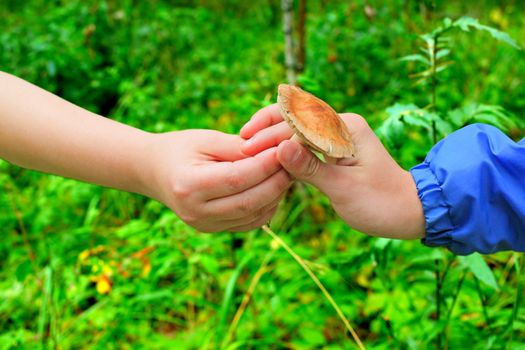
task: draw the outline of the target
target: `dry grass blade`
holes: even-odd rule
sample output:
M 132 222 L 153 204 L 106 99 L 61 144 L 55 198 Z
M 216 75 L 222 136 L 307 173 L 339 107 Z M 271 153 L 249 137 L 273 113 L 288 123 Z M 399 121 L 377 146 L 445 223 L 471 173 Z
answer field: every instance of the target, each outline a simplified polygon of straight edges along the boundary
M 262 229 L 267 233 L 283 247 L 298 263 L 307 273 L 323 293 L 326 298 L 330 303 L 335 310 L 347 329 L 350 333 L 355 341 L 357 345 L 360 350 L 364 350 L 365 348 L 361 341 L 359 337 L 335 301 L 327 290 L 324 286 L 299 255 L 298 255 L 276 234 L 266 225 L 262 225 Z
M 256 273 L 255 273 L 249 286 L 235 315 L 231 323 L 225 340 L 223 343 L 223 349 L 227 345 L 234 336 L 238 325 L 242 316 L 248 305 L 250 301 L 254 291 L 261 277 L 269 270 L 268 264 L 273 254 L 271 251 L 264 259 Z

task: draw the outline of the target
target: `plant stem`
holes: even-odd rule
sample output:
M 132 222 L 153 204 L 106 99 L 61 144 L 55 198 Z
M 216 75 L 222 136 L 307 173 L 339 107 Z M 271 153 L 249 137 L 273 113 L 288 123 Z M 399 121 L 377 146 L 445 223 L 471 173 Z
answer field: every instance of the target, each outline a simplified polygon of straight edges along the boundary
M 298 33 L 298 44 L 297 67 L 297 72 L 303 72 L 305 68 L 306 54 L 306 28 L 307 6 L 307 0 L 299 0 L 299 18 L 297 31 Z
M 439 270 L 439 260 L 436 259 L 434 262 L 435 262 L 435 268 L 436 288 L 435 292 L 436 306 L 436 321 L 439 327 L 441 316 L 441 300 L 442 282 Z M 436 341 L 436 345 L 438 350 L 443 348 L 441 347 L 442 341 L 442 332 L 440 332 L 437 336 Z
M 467 271 L 465 271 L 462 275 L 459 281 L 454 294 L 451 306 L 448 310 L 446 320 L 445 329 L 445 333 L 447 336 L 446 338 L 445 349 L 448 349 L 448 329 L 453 310 L 457 301 L 463 283 L 466 277 L 467 273 Z
M 443 295 L 442 291 L 445 279 L 454 261 L 453 257 L 448 260 L 446 265 L 442 274 L 440 272 L 439 260 L 437 259 L 434 260 L 435 264 L 436 288 L 435 296 L 436 298 L 436 321 L 439 327 L 442 312 L 441 308 L 443 303 Z M 443 331 L 437 337 L 436 341 L 436 345 L 439 350 L 443 348 L 441 346 L 442 342 L 442 337 Z
M 239 322 L 250 301 L 254 291 L 261 277 L 269 270 L 268 265 L 269 262 L 273 256 L 274 251 L 272 251 L 264 258 L 259 268 L 254 275 L 247 290 L 237 311 L 231 323 L 224 342 L 222 348 L 226 346 L 234 336 Z
M 282 0 L 283 22 L 283 31 L 285 39 L 285 60 L 287 73 L 287 77 L 288 83 L 292 85 L 296 85 L 296 71 L 297 65 L 295 53 L 295 48 L 293 34 L 293 0 Z
M 437 90 L 437 52 L 438 36 L 434 36 L 433 40 L 432 55 L 432 108 L 435 112 L 436 108 L 436 102 L 437 98 L 436 94 Z
M 437 95 L 437 55 L 438 35 L 433 36 L 432 58 L 432 62 L 431 60 L 432 66 L 432 111 L 436 113 Z M 437 138 L 436 123 L 434 119 L 432 122 L 432 135 L 433 143 L 436 144 L 437 142 Z
M 339 307 L 330 294 L 324 286 L 316 276 L 306 264 L 302 258 L 298 255 L 276 234 L 266 225 L 262 225 L 262 229 L 268 234 L 294 258 L 297 262 L 305 271 L 323 293 L 326 298 L 335 310 L 347 329 L 349 331 L 357 345 L 360 350 L 364 350 L 365 348 L 361 341 L 359 337 Z
M 14 195 L 14 188 L 7 183 L 5 185 L 5 191 L 8 197 L 16 219 L 19 227 L 19 231 L 21 234 L 24 246 L 26 249 L 28 257 L 31 262 L 32 267 L 36 276 L 37 268 L 35 262 L 35 254 L 29 241 L 27 231 L 23 219 L 22 215 L 18 208 Z
M 480 303 L 482 307 L 482 311 L 488 328 L 490 328 L 490 321 L 487 310 L 486 309 L 486 301 L 483 295 L 480 285 L 479 281 L 476 277 L 475 280 L 476 290 L 477 290 L 480 301 Z
M 525 266 L 525 259 L 522 259 L 522 264 L 520 268 L 519 260 L 519 254 L 514 253 L 515 264 L 516 276 L 516 283 L 517 285 L 514 305 L 512 313 L 508 323 L 507 330 L 510 331 L 510 334 L 508 342 L 506 346 L 507 349 L 513 349 L 513 341 L 514 329 L 513 331 L 514 322 L 517 317 L 521 299 L 522 297 L 521 276 L 522 271 Z
M 437 91 L 437 50 L 438 36 L 434 35 L 432 43 L 433 47 L 432 48 L 431 62 L 432 68 L 432 75 L 431 108 L 434 113 L 436 111 Z M 439 326 L 441 316 L 441 296 L 442 282 L 439 271 L 439 261 L 435 259 L 436 293 L 435 291 L 436 303 L 436 321 Z M 432 120 L 432 138 L 433 144 L 437 144 L 437 137 L 436 124 L 435 120 Z M 442 333 L 438 333 L 436 340 L 437 349 L 441 349 L 442 341 Z M 446 270 L 443 275 L 443 280 L 446 275 Z

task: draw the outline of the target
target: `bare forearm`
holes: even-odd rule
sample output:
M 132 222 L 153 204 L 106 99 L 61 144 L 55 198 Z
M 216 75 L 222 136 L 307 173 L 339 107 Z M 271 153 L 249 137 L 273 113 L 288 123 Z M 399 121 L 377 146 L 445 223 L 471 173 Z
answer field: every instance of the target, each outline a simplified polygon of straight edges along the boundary
M 144 163 L 148 158 L 146 154 L 151 136 L 145 132 L 105 118 L 78 107 L 46 91 L 13 76 L 0 72 L 0 157 L 22 167 L 73 178 L 123 190 L 147 194 L 144 182 L 146 167 Z
M 105 186 L 146 195 L 163 203 L 180 216 L 182 220 L 204 232 L 215 232 L 224 230 L 245 231 L 262 225 L 272 217 L 280 199 L 290 184 L 290 176 L 281 168 L 273 148 L 254 157 L 247 157 L 241 150 L 242 139 L 238 136 L 226 134 L 212 130 L 190 130 L 151 134 L 88 112 L 16 77 L 0 72 L 0 157 L 20 166 L 81 180 Z

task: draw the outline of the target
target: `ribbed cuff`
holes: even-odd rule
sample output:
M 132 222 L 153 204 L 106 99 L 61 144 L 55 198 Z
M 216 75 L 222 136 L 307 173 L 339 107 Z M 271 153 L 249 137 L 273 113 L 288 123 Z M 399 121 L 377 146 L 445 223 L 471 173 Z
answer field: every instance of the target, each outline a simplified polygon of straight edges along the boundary
M 423 208 L 426 224 L 426 237 L 422 239 L 422 243 L 430 247 L 445 247 L 450 249 L 453 244 L 452 233 L 454 226 L 451 220 L 450 213 L 450 207 L 447 203 L 438 180 L 430 168 L 428 163 L 425 162 L 412 168 L 410 171 L 415 181 L 418 191 L 418 195 L 421 201 Z

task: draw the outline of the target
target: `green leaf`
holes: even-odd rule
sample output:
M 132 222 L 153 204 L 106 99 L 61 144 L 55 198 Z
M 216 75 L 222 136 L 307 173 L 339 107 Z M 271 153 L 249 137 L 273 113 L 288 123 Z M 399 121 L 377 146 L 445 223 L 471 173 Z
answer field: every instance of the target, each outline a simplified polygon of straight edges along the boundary
M 392 106 L 387 108 L 386 110 L 387 114 L 391 117 L 398 117 L 403 115 L 410 114 L 411 112 L 419 110 L 419 109 L 420 108 L 413 104 L 408 104 L 406 105 L 404 104 L 397 103 Z
M 466 124 L 468 119 L 469 119 L 469 115 L 466 113 L 464 108 L 459 108 L 451 111 L 447 114 L 447 119 L 454 124 L 455 127 L 457 128 L 461 127 Z
M 302 338 L 311 346 L 319 346 L 323 345 L 326 341 L 324 336 L 320 329 L 310 328 L 306 328 L 300 327 L 299 332 Z
M 439 135 L 445 136 L 453 132 L 453 128 L 451 124 L 448 122 L 439 117 L 438 117 L 434 119 L 435 121 L 436 129 Z
M 497 283 L 492 271 L 487 264 L 481 255 L 477 253 L 475 253 L 468 256 L 463 256 L 458 258 L 461 264 L 467 267 L 474 275 L 477 279 L 495 290 L 499 290 Z
M 144 302 L 144 303 L 148 302 L 148 303 L 153 301 L 156 300 L 173 298 L 173 292 L 170 290 L 165 289 L 163 290 L 156 291 L 149 293 L 139 294 L 131 299 L 130 302 L 135 302 L 139 303 Z
M 378 131 L 379 136 L 383 137 L 390 145 L 400 145 L 406 137 L 406 132 L 405 128 L 408 126 L 425 129 L 429 135 L 432 128 L 432 122 L 434 122 L 439 135 L 446 136 L 453 130 L 451 124 L 442 119 L 439 115 L 420 108 L 412 104 L 406 105 L 400 104 L 396 104 L 393 106 L 389 107 L 386 111 L 389 116 L 377 131 Z
M 248 263 L 252 258 L 254 254 L 248 254 L 247 256 L 246 254 L 232 274 L 229 280 L 225 289 L 223 300 L 219 314 L 219 321 L 216 328 L 216 343 L 217 345 L 221 344 L 221 340 L 226 340 L 225 334 L 226 330 L 226 322 L 231 309 L 234 302 L 234 296 L 235 288 L 236 284 L 241 272 Z
M 491 36 L 497 40 L 502 41 L 508 44 L 517 49 L 521 50 L 521 48 L 514 39 L 513 39 L 506 33 L 485 25 L 480 24 L 478 20 L 468 16 L 464 16 L 455 21 L 453 25 L 455 27 L 457 27 L 464 31 L 469 32 L 471 28 L 488 32 Z
M 213 256 L 206 254 L 199 254 L 198 256 L 198 260 L 200 263 L 210 275 L 215 276 L 215 277 L 219 275 L 220 266 L 218 260 Z
M 397 146 L 401 145 L 403 141 L 405 136 L 404 127 L 403 123 L 397 118 L 390 117 L 384 121 L 382 125 L 377 130 L 378 136 L 385 140 L 385 142 L 391 146 Z
M 505 128 L 503 124 L 501 123 L 499 118 L 493 114 L 487 113 L 480 113 L 475 115 L 475 121 L 493 125 L 501 129 Z
M 452 111 L 448 113 L 448 118 L 455 127 L 459 128 L 472 123 L 479 122 L 493 125 L 505 131 L 506 131 L 515 126 L 516 124 L 510 114 L 500 106 L 488 105 L 481 105 L 473 103 L 470 103 L 463 107 Z
M 449 55 L 450 54 L 450 50 L 448 49 L 442 49 L 437 52 L 436 57 L 438 60 Z
M 29 259 L 27 259 L 17 266 L 15 273 L 15 275 L 18 281 L 23 282 L 26 278 L 31 272 L 31 263 Z
M 431 130 L 431 123 L 429 119 L 427 118 L 425 113 L 412 113 L 406 115 L 402 117 L 402 121 L 403 121 L 407 124 L 413 126 L 421 127 L 427 130 Z
M 437 260 L 443 260 L 445 259 L 445 255 L 444 255 L 442 250 L 438 249 L 430 249 L 430 251 L 428 254 L 418 255 L 414 255 L 408 258 L 408 263 L 409 261 L 410 265 L 420 263 Z
M 418 54 L 414 54 L 412 55 L 408 55 L 401 58 L 400 57 L 400 61 L 421 62 L 427 65 L 430 65 L 430 61 L 425 57 L 422 55 Z
M 87 209 L 84 221 L 84 226 L 89 226 L 93 225 L 93 224 L 99 215 L 100 213 L 98 206 L 100 200 L 100 196 L 96 196 L 91 199 L 91 200 Z
M 374 248 L 375 248 L 381 251 L 385 250 L 385 249 L 392 241 L 392 239 L 385 238 L 379 237 L 381 238 L 377 238 L 374 244 Z

